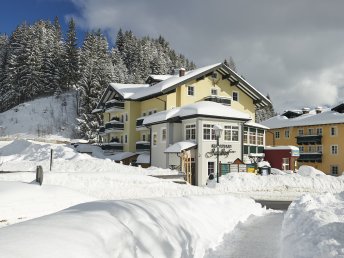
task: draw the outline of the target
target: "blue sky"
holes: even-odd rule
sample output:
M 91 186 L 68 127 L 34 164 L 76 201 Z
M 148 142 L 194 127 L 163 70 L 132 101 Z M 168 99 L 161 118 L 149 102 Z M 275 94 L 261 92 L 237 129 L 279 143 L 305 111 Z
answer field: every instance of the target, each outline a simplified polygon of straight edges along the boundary
M 9 35 L 14 31 L 17 26 L 25 21 L 31 24 L 40 19 L 45 20 L 49 20 L 53 21 L 56 15 L 58 16 L 62 27 L 65 33 L 67 26 L 67 21 L 66 16 L 72 14 L 77 14 L 77 9 L 74 4 L 70 1 L 66 0 L 5 0 L 1 1 L 0 16 L 0 34 L 5 33 Z M 82 38 L 82 31 L 79 30 L 78 32 Z

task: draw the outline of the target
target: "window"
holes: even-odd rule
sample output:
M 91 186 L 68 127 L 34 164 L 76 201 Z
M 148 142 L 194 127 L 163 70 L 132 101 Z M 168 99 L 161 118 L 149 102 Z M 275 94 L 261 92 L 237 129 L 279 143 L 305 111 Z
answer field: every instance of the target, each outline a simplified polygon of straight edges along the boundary
M 304 146 L 299 146 L 299 150 L 301 154 L 302 153 L 304 152 Z
M 189 124 L 191 125 L 186 125 L 185 128 L 185 139 L 188 140 L 195 140 L 196 138 L 196 125 L 194 124 Z
M 214 80 L 215 79 L 217 78 L 217 73 L 215 72 L 213 72 L 211 76 Z
M 317 131 L 317 135 L 322 135 L 322 128 L 317 128 L 316 131 Z
M 216 88 L 212 88 L 211 91 L 211 95 L 218 95 L 218 92 Z
M 120 140 L 121 138 L 120 142 L 123 143 L 123 135 L 121 135 Z
M 314 135 L 314 129 L 312 128 L 308 128 L 308 135 Z
M 166 141 L 167 133 L 167 132 L 166 128 L 162 128 L 161 131 L 161 141 L 164 142 Z
M 142 115 L 143 117 L 147 115 L 146 114 L 144 111 Z
M 331 154 L 333 155 L 337 155 L 338 153 L 338 145 L 331 145 Z
M 239 93 L 238 92 L 234 92 L 233 91 L 232 96 L 233 101 L 239 101 Z
M 121 120 L 119 121 L 124 122 L 124 115 L 122 114 L 121 116 Z
M 290 137 L 290 133 L 289 129 L 286 129 L 285 132 L 285 138 L 289 138 Z
M 211 124 L 204 124 L 203 127 L 203 139 L 206 140 L 216 140 L 215 131 L 211 128 L 213 128 L 213 125 Z
M 282 166 L 282 170 L 290 170 L 289 158 L 285 158 L 281 159 L 283 160 Z
M 237 126 L 224 126 L 224 140 L 227 141 L 239 141 L 239 127 Z
M 331 127 L 330 131 L 330 135 L 333 136 L 337 135 L 337 128 L 335 127 Z
M 316 151 L 316 146 L 312 145 L 310 145 L 308 149 L 310 150 L 307 152 L 311 153 L 315 153 Z
M 127 143 L 128 141 L 128 136 L 126 134 L 124 138 L 124 143 Z
M 210 174 L 215 172 L 215 165 L 214 164 L 216 163 L 212 162 L 208 162 L 208 175 L 210 175 Z
M 157 113 L 157 110 L 154 110 L 153 113 Z
M 275 138 L 278 139 L 280 138 L 280 133 L 281 132 L 277 131 L 275 133 Z
M 142 141 L 146 141 L 146 135 L 144 133 L 142 136 Z
M 249 138 L 250 144 L 255 145 L 257 144 L 256 129 L 251 129 L 253 128 L 249 129 Z
M 152 111 L 150 111 L 149 110 L 148 115 L 152 115 Z
M 244 128 L 243 141 L 244 144 L 248 144 L 248 128 Z
M 153 133 L 153 140 L 152 144 L 153 146 L 157 146 L 157 133 Z
M 190 96 L 194 96 L 194 86 L 188 86 L 187 91 L 187 95 Z
M 318 145 L 317 147 L 317 151 L 318 153 L 322 153 L 322 145 Z
M 264 145 L 264 131 L 262 131 L 258 130 L 257 139 L 257 144 L 260 145 Z
M 298 129 L 298 136 L 302 136 L 304 134 L 303 129 Z
M 128 121 L 128 114 L 126 112 L 125 117 L 125 121 Z
M 339 171 L 338 166 L 336 165 L 331 165 L 330 168 L 331 175 L 337 176 Z

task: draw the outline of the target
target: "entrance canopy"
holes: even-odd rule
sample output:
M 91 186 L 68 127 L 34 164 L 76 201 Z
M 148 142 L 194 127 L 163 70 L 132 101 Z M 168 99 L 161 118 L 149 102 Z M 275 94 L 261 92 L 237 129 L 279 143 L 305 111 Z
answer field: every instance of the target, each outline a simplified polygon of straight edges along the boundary
M 166 149 L 164 152 L 167 153 L 180 153 L 184 150 L 188 150 L 194 148 L 196 148 L 197 144 L 193 141 L 181 141 L 176 143 L 175 143 L 167 148 Z

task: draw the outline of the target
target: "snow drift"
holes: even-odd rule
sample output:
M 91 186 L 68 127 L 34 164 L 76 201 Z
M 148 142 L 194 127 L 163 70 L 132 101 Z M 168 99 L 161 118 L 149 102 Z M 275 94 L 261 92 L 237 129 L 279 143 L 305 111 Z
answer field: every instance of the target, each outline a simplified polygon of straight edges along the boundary
M 209 197 L 205 196 L 199 197 L 164 198 L 137 200 L 113 201 L 104 201 L 92 202 L 78 205 L 52 215 L 47 216 L 0 229 L 0 244 L 1 256 L 6 258 L 23 257 L 29 258 L 44 257 L 79 257 L 83 258 L 92 257 L 157 257 L 161 258 L 166 257 L 170 258 L 177 257 L 202 257 L 207 249 L 217 245 L 225 233 L 231 231 L 240 221 L 244 221 L 251 215 L 261 215 L 266 212 L 260 205 L 249 199 L 242 199 L 222 195 Z
M 337 194 L 332 194 L 328 193 L 316 196 L 306 195 L 292 203 L 289 208 L 285 216 L 282 228 L 282 257 L 288 258 L 293 257 L 307 258 L 310 257 L 317 258 L 324 257 L 328 258 L 333 257 L 344 257 L 344 192 Z

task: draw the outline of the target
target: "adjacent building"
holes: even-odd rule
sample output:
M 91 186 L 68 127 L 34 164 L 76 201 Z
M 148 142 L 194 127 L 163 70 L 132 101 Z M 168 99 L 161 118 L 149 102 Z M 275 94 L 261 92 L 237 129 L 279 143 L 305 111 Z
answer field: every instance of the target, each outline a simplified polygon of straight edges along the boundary
M 323 109 L 319 107 L 314 110 L 306 108 L 299 110 L 291 110 L 285 111 L 282 115 L 276 116 L 261 123 L 270 128 L 266 134 L 266 145 L 279 146 L 293 145 L 299 148 L 300 154 L 298 161 L 298 166 L 305 165 L 312 166 L 331 175 L 339 175 L 344 169 L 344 143 L 341 138 L 344 133 L 344 104 L 341 104 L 331 109 Z
M 197 153 L 192 154 L 194 166 L 191 170 L 195 171 L 196 167 L 204 167 L 206 172 L 202 171 L 202 176 L 198 176 L 194 173 L 194 184 L 201 185 L 205 183 L 205 177 L 211 169 L 212 164 L 204 160 L 204 151 L 209 152 L 214 142 L 212 126 L 219 123 L 223 126 L 224 132 L 223 137 L 234 137 L 227 143 L 222 143 L 225 151 L 234 150 L 236 158 L 249 160 L 251 154 L 264 153 L 264 133 L 265 127 L 255 123 L 255 108 L 271 104 L 269 100 L 239 75 L 222 63 L 219 63 L 190 71 L 180 69 L 173 75 L 152 75 L 148 77 L 145 84 L 122 84 L 112 83 L 108 86 L 96 108 L 93 112 L 102 112 L 104 123 L 99 129 L 99 141 L 106 152 L 113 153 L 124 152 L 138 155 L 136 163 L 143 165 L 153 165 L 163 167 L 171 167 L 180 166 L 180 157 L 167 153 L 166 149 L 175 144 L 185 146 L 191 145 L 182 141 L 194 141 L 194 146 L 182 150 L 186 151 L 197 148 Z M 189 107 L 194 113 L 186 115 L 170 116 L 174 113 L 185 114 Z M 234 161 L 232 155 L 226 162 Z M 214 112 L 209 115 L 207 107 Z M 156 122 L 149 122 L 151 118 Z M 232 117 L 228 114 L 237 114 Z M 203 158 L 197 159 L 200 154 Z

